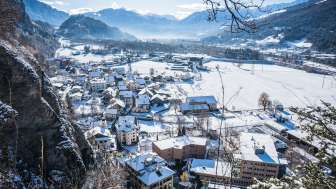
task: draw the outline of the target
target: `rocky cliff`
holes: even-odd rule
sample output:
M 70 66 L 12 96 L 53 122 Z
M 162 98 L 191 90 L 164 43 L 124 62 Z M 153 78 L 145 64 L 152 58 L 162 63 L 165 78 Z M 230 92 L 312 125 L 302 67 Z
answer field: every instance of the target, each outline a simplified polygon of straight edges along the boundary
M 1 170 L 7 169 L 7 173 L 13 172 L 17 175 L 21 176 L 22 183 L 28 183 L 32 181 L 32 175 L 36 175 L 48 181 L 48 185 L 60 186 L 68 188 L 73 188 L 80 187 L 81 183 L 84 179 L 87 169 L 93 162 L 93 154 L 91 148 L 78 127 L 70 122 L 66 112 L 43 70 L 44 66 L 43 61 L 46 57 L 51 56 L 57 47 L 57 43 L 54 37 L 50 32 L 46 31 L 39 25 L 30 21 L 24 10 L 24 6 L 21 0 L 0 0 L 0 14 L 1 12 L 0 24 L 0 136 L 2 141 L 1 150 Z M 1 172 L 0 176 L 5 173 Z

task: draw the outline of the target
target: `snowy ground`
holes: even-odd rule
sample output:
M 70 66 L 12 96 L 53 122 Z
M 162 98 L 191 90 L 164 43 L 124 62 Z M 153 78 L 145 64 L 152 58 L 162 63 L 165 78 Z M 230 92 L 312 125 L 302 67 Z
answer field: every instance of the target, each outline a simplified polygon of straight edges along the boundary
M 268 93 L 271 99 L 280 101 L 285 107 L 296 106 L 303 107 L 320 104 L 321 99 L 322 100 L 336 105 L 336 77 L 319 75 L 319 74 L 308 73 L 304 71 L 273 65 L 254 65 L 248 64 L 242 65 L 239 69 L 234 63 L 214 61 L 205 64 L 212 69 L 210 72 L 201 72 L 194 75 L 199 78 L 190 83 L 182 82 L 175 84 L 167 84 L 166 89 L 170 91 L 173 95 L 179 96 L 183 98 L 187 96 L 206 95 L 212 95 L 216 97 L 220 103 L 222 103 L 220 78 L 218 73 L 215 68 L 218 64 L 220 67 L 220 72 L 223 78 L 225 90 L 225 98 L 224 103 L 229 109 L 234 110 L 256 109 L 258 106 L 257 100 L 262 92 Z M 169 75 L 183 74 L 183 72 L 169 70 L 170 64 L 144 60 L 132 64 L 132 70 L 148 76 L 151 68 L 154 68 L 158 74 Z M 80 62 L 98 62 L 104 60 L 113 60 L 113 55 L 104 56 L 91 54 L 74 56 L 71 55 L 71 50 L 67 48 L 60 48 L 57 53 L 60 56 L 66 56 L 71 57 Z M 80 49 L 83 47 L 79 46 L 74 49 Z
M 257 99 L 262 92 L 267 92 L 272 100 L 278 100 L 283 103 L 285 107 L 294 106 L 305 107 L 311 105 L 317 105 L 322 100 L 336 105 L 336 79 L 333 77 L 310 73 L 304 71 L 273 65 L 242 65 L 239 69 L 235 64 L 224 62 L 217 62 L 213 61 L 205 64 L 213 70 L 209 72 L 201 72 L 201 80 L 196 80 L 192 83 L 168 84 L 167 88 L 171 89 L 183 96 L 206 95 L 214 95 L 217 99 L 221 99 L 221 87 L 219 73 L 214 69 L 219 65 L 225 88 L 225 104 L 229 108 L 239 110 L 260 108 L 258 106 Z M 144 74 L 148 74 L 150 68 L 154 68 L 159 72 L 171 72 L 164 63 L 159 63 L 148 61 L 140 61 L 132 65 L 132 69 Z

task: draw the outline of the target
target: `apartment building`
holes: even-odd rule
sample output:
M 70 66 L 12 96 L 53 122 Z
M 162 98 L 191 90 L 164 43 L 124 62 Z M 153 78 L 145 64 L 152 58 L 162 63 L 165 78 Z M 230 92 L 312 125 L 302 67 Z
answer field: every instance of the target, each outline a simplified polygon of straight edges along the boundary
M 183 160 L 187 158 L 204 158 L 204 157 L 206 153 L 206 148 L 207 140 L 206 138 L 198 137 L 185 136 L 181 136 L 179 137 L 171 138 L 159 141 L 154 142 L 152 146 L 153 153 L 154 152 L 155 152 L 163 158 L 168 161 L 179 160 Z
M 275 147 L 275 140 L 270 135 L 255 133 L 240 133 L 239 142 L 239 153 L 234 155 L 236 161 L 232 162 L 219 161 L 206 159 L 192 159 L 190 172 L 194 175 L 198 176 L 204 186 L 208 187 L 209 183 L 229 185 L 237 187 L 246 187 L 254 183 L 254 178 L 260 180 L 268 179 L 273 177 L 277 178 L 281 177 L 280 170 L 286 165 L 286 161 L 280 158 L 279 157 Z
M 142 153 L 144 154 L 139 154 L 133 157 L 126 161 L 126 169 L 130 176 L 130 184 L 129 188 L 136 189 L 168 189 L 173 188 L 173 176 L 175 172 L 166 166 L 166 161 L 156 154 L 154 153 Z
M 136 144 L 138 141 L 139 128 L 137 125 L 136 118 L 133 116 L 120 116 L 116 125 L 117 137 L 118 142 L 121 144 L 125 145 L 129 145 Z
M 240 134 L 240 153 L 237 157 L 240 163 L 240 176 L 243 182 L 247 184 L 252 184 L 254 178 L 261 180 L 274 177 L 275 178 L 279 178 L 279 173 L 280 167 L 284 166 L 286 163 L 284 160 L 279 158 L 274 142 L 275 142 L 271 135 L 255 133 L 244 133 L 244 132 Z

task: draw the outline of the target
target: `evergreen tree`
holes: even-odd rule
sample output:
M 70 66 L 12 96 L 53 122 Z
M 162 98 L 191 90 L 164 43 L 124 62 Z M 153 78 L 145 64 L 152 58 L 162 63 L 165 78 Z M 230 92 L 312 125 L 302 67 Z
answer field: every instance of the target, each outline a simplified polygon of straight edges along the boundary
M 293 108 L 292 111 L 298 114 L 300 121 L 302 124 L 301 128 L 309 134 L 308 140 L 316 140 L 320 141 L 321 148 L 315 156 L 319 159 L 319 163 L 307 163 L 295 170 L 295 175 L 290 177 L 285 177 L 280 180 L 275 178 L 265 182 L 259 182 L 249 188 L 267 189 L 274 188 L 296 188 L 319 189 L 332 189 L 336 188 L 336 139 L 336 107 L 335 107 L 328 103 L 322 102 L 323 106 L 311 107 L 303 109 Z M 324 168 L 327 167 L 333 171 L 330 173 L 325 173 Z

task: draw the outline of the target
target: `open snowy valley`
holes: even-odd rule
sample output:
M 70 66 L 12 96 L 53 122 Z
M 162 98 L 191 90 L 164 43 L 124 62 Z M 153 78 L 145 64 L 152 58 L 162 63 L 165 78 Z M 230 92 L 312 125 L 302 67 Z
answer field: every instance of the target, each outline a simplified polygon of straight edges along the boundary
M 124 0 L 0 0 L 0 188 L 11 189 L 166 189 L 222 189 L 227 188 L 254 189 L 336 189 L 336 0 L 178 0 L 144 0 L 140 1 Z

